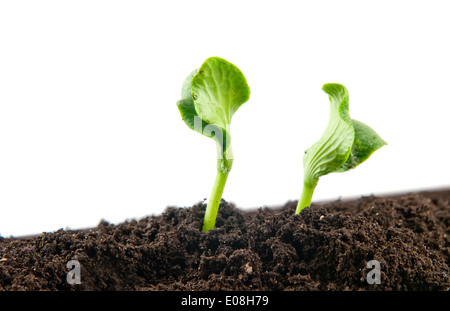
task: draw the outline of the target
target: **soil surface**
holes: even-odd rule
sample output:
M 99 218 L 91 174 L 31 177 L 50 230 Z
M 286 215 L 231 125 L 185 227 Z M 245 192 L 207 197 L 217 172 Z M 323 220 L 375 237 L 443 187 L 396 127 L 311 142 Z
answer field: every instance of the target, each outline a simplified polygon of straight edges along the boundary
M 0 238 L 0 290 L 267 290 L 450 290 L 450 193 L 450 189 L 383 197 L 369 196 L 355 200 L 314 203 L 299 215 L 294 215 L 296 202 L 289 202 L 281 208 L 262 208 L 251 211 L 243 211 L 222 200 L 215 229 L 205 234 L 201 230 L 205 206 L 203 202 L 188 208 L 168 208 L 163 214 L 114 225 L 102 221 L 96 228 L 82 231 L 58 231 L 27 238 Z M 72 259 L 80 262 L 81 284 L 69 284 L 66 277 L 73 267 L 66 264 Z M 380 262 L 380 284 L 367 284 L 367 274 L 373 275 L 374 266 L 366 267 L 371 259 Z

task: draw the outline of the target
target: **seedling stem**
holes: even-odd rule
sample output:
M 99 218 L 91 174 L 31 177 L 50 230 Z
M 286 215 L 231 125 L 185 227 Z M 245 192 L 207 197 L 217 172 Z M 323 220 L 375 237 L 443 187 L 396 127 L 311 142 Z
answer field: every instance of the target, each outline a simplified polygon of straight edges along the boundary
M 296 211 L 295 213 L 298 214 L 306 207 L 310 206 L 311 204 L 313 194 L 316 186 L 305 182 L 303 186 L 303 187 L 300 199 L 297 206 Z
M 203 227 L 202 230 L 206 232 L 214 228 L 219 207 L 226 182 L 229 172 L 224 173 L 222 170 L 218 169 L 215 181 L 207 206 L 205 214 Z

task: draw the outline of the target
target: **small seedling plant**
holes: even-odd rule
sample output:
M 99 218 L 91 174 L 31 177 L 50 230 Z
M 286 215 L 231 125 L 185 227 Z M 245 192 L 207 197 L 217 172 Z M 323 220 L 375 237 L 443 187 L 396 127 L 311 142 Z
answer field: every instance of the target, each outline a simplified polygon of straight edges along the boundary
M 303 160 L 304 171 L 303 188 L 295 213 L 298 214 L 306 207 L 310 206 L 313 194 L 320 177 L 335 172 L 344 172 L 354 168 L 369 158 L 372 153 L 387 144 L 371 127 L 359 121 L 350 118 L 349 111 L 349 94 L 347 89 L 343 85 L 334 83 L 323 85 L 323 90 L 329 95 L 330 105 L 330 113 L 329 122 L 326 129 L 321 138 L 308 149 L 306 150 Z
M 218 211 L 225 185 L 233 163 L 233 155 L 231 145 L 230 126 L 232 117 L 241 105 L 249 100 L 250 89 L 242 72 L 233 64 L 219 57 L 210 57 L 203 63 L 199 69 L 193 71 L 184 81 L 181 92 L 181 99 L 176 103 L 183 119 L 187 126 L 193 130 L 213 139 L 216 143 L 217 149 L 217 175 L 206 207 L 202 230 L 206 232 L 214 228 Z

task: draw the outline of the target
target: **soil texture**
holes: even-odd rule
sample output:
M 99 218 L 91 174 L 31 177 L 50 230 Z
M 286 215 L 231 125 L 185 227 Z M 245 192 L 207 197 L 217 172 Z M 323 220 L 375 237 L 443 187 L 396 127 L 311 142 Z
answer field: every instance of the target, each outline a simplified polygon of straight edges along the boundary
M 289 202 L 280 208 L 262 208 L 244 211 L 225 201 L 221 203 L 215 229 L 205 233 L 200 230 L 206 205 L 202 202 L 187 208 L 168 208 L 160 215 L 129 221 L 115 225 L 103 221 L 95 228 L 77 231 L 61 230 L 25 238 L 0 238 L 0 290 L 14 291 L 19 290 L 117 290 L 182 290 L 262 290 L 266 291 L 283 290 L 307 291 L 314 290 L 430 290 L 445 291 L 450 289 L 450 190 L 440 190 L 381 197 L 371 196 L 357 199 L 314 203 L 299 215 L 294 215 L 296 202 Z M 69 284 L 67 276 L 73 267 L 66 264 L 74 259 L 80 263 L 80 284 Z M 368 284 L 368 275 L 374 276 L 374 266 L 367 266 L 370 260 L 379 261 L 380 284 Z

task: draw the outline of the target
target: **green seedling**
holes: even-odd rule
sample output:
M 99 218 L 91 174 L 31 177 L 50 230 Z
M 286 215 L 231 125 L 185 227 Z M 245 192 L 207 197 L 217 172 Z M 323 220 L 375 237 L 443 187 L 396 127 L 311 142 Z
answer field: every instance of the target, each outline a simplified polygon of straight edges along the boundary
M 344 172 L 356 167 L 370 157 L 372 153 L 387 144 L 372 128 L 361 122 L 350 118 L 349 111 L 349 95 L 347 90 L 343 85 L 331 83 L 323 85 L 323 90 L 329 95 L 330 103 L 330 112 L 329 123 L 322 137 L 305 152 L 303 160 L 304 172 L 304 183 L 302 193 L 296 209 L 296 214 L 299 214 L 303 208 L 310 206 L 314 191 L 320 177 L 333 172 Z
M 232 117 L 239 107 L 249 99 L 250 90 L 243 74 L 236 66 L 225 60 L 217 57 L 211 57 L 206 60 L 198 70 L 194 70 L 185 80 L 182 87 L 181 98 L 177 103 L 178 108 L 185 123 L 191 129 L 215 140 L 217 147 L 217 173 L 215 181 L 206 209 L 202 230 L 206 232 L 215 227 L 216 218 L 224 188 L 233 163 L 233 157 L 231 145 L 230 126 Z

